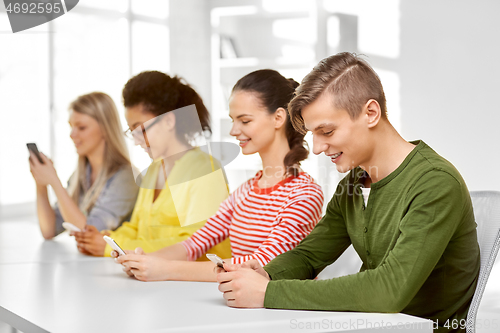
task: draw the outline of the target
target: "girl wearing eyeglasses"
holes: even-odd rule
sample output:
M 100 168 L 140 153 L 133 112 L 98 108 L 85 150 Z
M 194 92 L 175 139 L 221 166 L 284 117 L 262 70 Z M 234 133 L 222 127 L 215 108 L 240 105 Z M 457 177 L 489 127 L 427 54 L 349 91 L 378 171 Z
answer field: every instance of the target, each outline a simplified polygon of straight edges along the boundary
M 208 154 L 194 145 L 196 139 L 205 137 L 203 133 L 210 131 L 209 113 L 202 100 L 195 90 L 178 77 L 173 77 L 157 71 L 147 71 L 139 74 L 129 80 L 123 90 L 123 99 L 126 110 L 125 115 L 129 129 L 125 133 L 150 156 L 153 162 L 146 170 L 136 177 L 140 188 L 138 197 L 130 220 L 114 231 L 108 233 L 123 249 L 131 249 L 140 247 L 148 253 L 185 240 L 203 226 L 207 219 L 216 212 L 220 204 L 228 195 L 227 185 L 218 162 Z M 83 253 L 99 256 L 109 256 L 112 250 L 103 239 L 103 234 L 92 228 L 87 228 L 82 232 L 74 233 L 79 250 Z M 230 256 L 229 240 L 213 248 L 211 252 L 222 256 Z
M 50 239 L 63 231 L 62 222 L 66 221 L 83 230 L 87 225 L 97 230 L 112 230 L 116 228 L 126 219 L 130 217 L 138 192 L 138 187 L 135 183 L 127 150 L 117 110 L 113 100 L 106 94 L 99 92 L 94 92 L 79 97 L 70 104 L 69 124 L 71 128 L 70 136 L 74 143 L 78 157 L 77 167 L 70 179 L 66 189 L 62 184 L 53 165 L 52 161 L 43 154 L 40 154 L 43 163 L 33 156 L 29 158 L 31 172 L 36 182 L 37 198 L 37 212 L 41 231 L 44 239 Z M 49 202 L 47 188 L 50 184 L 57 198 L 57 203 L 53 208 Z
M 185 241 L 147 254 L 140 247 L 119 257 L 115 260 L 124 266 L 124 272 L 142 281 L 171 280 L 215 281 L 214 264 L 210 262 L 202 263 L 193 261 L 203 257 L 206 252 L 224 240 L 230 239 L 232 255 L 223 261 L 238 264 L 253 259 L 264 265 L 278 255 L 295 247 L 314 227 L 322 216 L 323 194 L 321 189 L 308 174 L 300 170 L 300 162 L 308 157 L 308 151 L 305 147 L 304 136 L 293 129 L 286 107 L 299 83 L 285 77 L 273 70 L 260 70 L 249 74 L 238 81 L 234 87 L 229 101 L 230 117 L 234 121 L 230 134 L 238 140 L 244 155 L 259 153 L 262 163 L 263 169 L 233 192 L 221 205 L 217 213 L 210 217 L 205 225 Z M 118 254 L 113 252 L 115 258 Z

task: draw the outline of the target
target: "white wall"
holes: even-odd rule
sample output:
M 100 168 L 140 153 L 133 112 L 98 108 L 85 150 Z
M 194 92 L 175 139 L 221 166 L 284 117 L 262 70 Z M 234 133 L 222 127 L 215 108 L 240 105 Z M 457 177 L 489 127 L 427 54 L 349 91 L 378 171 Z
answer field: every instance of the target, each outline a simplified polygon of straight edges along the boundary
M 203 0 L 170 1 L 170 16 L 169 20 L 170 38 L 170 74 L 183 77 L 201 96 L 206 106 L 211 105 L 211 97 L 210 40 L 210 14 L 209 3 Z
M 401 51 L 397 66 L 399 70 L 401 86 L 401 125 L 402 133 L 406 139 L 422 139 L 439 153 L 453 163 L 462 174 L 470 190 L 500 190 L 500 180 L 495 176 L 500 160 L 500 150 L 497 145 L 500 141 L 500 107 L 498 100 L 500 89 L 500 45 L 499 41 L 500 23 L 497 16 L 500 11 L 500 2 L 494 1 L 441 0 L 437 1 L 423 0 L 425 1 L 401 1 Z

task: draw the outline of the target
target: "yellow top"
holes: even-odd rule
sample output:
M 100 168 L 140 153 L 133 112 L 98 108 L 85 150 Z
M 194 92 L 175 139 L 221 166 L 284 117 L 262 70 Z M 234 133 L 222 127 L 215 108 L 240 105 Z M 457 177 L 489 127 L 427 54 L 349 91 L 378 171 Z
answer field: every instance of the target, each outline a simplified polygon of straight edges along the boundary
M 206 220 L 216 212 L 220 203 L 228 196 L 227 186 L 220 165 L 214 170 L 212 157 L 196 148 L 189 151 L 176 161 L 167 179 L 166 185 L 161 191 L 157 199 L 153 202 L 156 181 L 162 164 L 161 160 L 153 162 L 149 167 L 141 185 L 136 203 L 130 221 L 125 223 L 109 235 L 124 249 L 131 250 L 140 247 L 146 252 L 152 252 L 185 240 L 205 224 Z M 217 254 L 222 258 L 231 258 L 229 239 L 213 247 L 209 252 Z M 105 256 L 109 256 L 112 250 L 110 246 L 106 244 Z M 203 255 L 202 260 L 206 260 Z

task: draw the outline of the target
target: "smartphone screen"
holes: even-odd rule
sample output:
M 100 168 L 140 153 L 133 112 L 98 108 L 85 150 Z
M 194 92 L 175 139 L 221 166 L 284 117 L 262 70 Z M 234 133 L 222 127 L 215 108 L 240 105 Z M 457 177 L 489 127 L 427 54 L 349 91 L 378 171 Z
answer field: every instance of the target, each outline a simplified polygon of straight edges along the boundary
M 38 161 L 42 164 L 44 164 L 44 163 L 41 157 L 38 149 L 36 144 L 34 143 L 27 143 L 27 147 L 29 151 L 30 151 L 37 157 Z

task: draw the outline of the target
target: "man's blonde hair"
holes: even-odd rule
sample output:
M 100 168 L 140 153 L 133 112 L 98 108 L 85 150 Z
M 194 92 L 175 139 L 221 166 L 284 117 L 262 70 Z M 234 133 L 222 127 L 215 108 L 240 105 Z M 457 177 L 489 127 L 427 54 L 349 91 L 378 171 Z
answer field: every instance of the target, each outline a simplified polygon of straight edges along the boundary
M 352 53 L 344 52 L 325 58 L 305 77 L 300 85 L 296 90 L 295 97 L 291 100 L 288 108 L 291 117 L 292 123 L 297 131 L 306 132 L 301 112 L 303 108 L 312 103 L 324 93 L 333 96 L 333 107 L 347 111 L 352 119 L 356 119 L 359 115 L 364 105 L 368 100 L 372 99 L 377 101 L 381 108 L 382 114 L 382 118 L 387 119 L 387 111 L 385 95 L 380 79 L 368 63 L 357 55 Z

